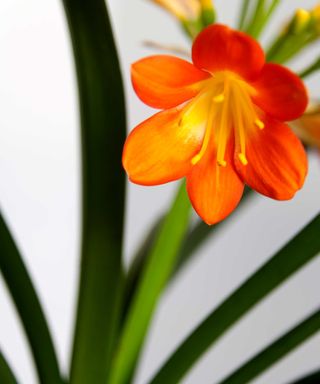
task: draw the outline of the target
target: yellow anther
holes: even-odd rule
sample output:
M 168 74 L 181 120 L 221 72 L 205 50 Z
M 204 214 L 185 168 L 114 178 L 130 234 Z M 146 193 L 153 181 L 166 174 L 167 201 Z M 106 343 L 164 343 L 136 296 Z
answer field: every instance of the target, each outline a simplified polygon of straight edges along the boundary
M 238 156 L 238 157 L 240 161 L 243 165 L 247 165 L 248 163 L 248 162 L 245 155 L 243 153 L 239 153 Z
M 213 100 L 215 103 L 219 103 L 223 102 L 225 98 L 223 93 L 222 93 L 218 95 L 213 98 Z
M 260 130 L 264 129 L 265 125 L 261 120 L 257 119 L 255 121 L 255 125 L 260 129 L 262 129 Z
M 219 166 L 226 167 L 227 163 L 225 160 L 218 160 L 217 163 Z

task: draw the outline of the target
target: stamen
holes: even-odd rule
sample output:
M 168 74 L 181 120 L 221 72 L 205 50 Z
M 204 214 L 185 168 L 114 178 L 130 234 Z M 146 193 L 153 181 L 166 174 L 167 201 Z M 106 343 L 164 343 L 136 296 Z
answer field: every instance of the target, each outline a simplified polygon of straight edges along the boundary
M 231 126 L 228 120 L 229 114 L 230 113 L 228 104 L 229 98 L 229 80 L 230 79 L 226 78 L 224 84 L 224 93 L 223 91 L 225 102 L 222 108 L 221 115 L 221 119 L 218 125 L 218 137 L 217 141 L 218 145 L 217 150 L 217 165 L 225 167 L 227 163 L 224 158 L 226 149 L 227 143 L 229 136 Z
M 225 99 L 225 97 L 223 93 L 222 93 L 218 95 L 213 98 L 213 101 L 216 103 L 222 103 Z
M 238 156 L 239 159 L 241 163 L 245 166 L 248 164 L 247 158 L 246 157 L 243 153 L 239 153 Z
M 235 122 L 235 133 L 236 139 L 240 148 L 240 152 L 237 156 L 243 165 L 247 165 L 248 163 L 245 153 L 246 141 L 244 122 L 244 113 L 250 115 L 250 108 L 248 108 L 248 101 L 246 97 L 244 97 L 243 93 L 241 88 L 236 87 L 234 90 L 234 94 L 235 106 L 234 110 Z
M 255 123 L 255 124 L 260 130 L 264 129 L 265 125 L 260 119 L 256 119 L 254 123 Z
M 192 165 L 196 165 L 199 162 L 203 156 L 208 146 L 210 139 L 213 122 L 214 117 L 215 113 L 215 109 L 214 106 L 210 106 L 209 114 L 206 126 L 205 134 L 201 148 L 197 155 L 194 156 L 191 160 Z

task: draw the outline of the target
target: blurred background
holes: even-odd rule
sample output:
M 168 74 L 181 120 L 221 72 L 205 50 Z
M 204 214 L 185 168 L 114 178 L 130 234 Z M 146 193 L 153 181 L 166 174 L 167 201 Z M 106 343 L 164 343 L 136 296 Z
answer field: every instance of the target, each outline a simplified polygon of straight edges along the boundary
M 80 220 L 80 163 L 77 95 L 71 48 L 62 7 L 59 1 L 26 0 L 1 0 L 0 8 L 0 205 L 20 247 L 39 293 L 51 326 L 60 358 L 65 369 L 68 363 L 75 305 L 78 267 Z M 144 384 L 165 358 L 190 331 L 202 319 L 250 274 L 260 266 L 320 210 L 320 155 L 315 151 L 311 154 L 309 175 L 304 188 L 292 201 L 279 203 L 257 195 L 232 215 L 228 225 L 212 240 L 204 244 L 197 255 L 166 292 L 156 313 L 136 380 L 138 384 Z M 212 384 L 315 309 L 320 304 L 320 257 L 309 264 L 240 321 L 193 369 L 183 383 L 188 384 Z M 141 57 L 157 52 L 143 46 L 142 41 L 150 39 L 163 44 L 178 45 L 189 49 L 189 43 L 172 18 L 147 0 L 108 0 L 119 52 L 126 88 L 129 130 L 154 112 L 137 99 L 130 86 L 130 64 Z M 145 188 L 133 185 L 128 185 L 127 196 L 125 262 L 127 266 L 134 251 L 156 217 L 166 209 L 176 186 L 174 183 L 169 185 Z M 0 345 L 23 384 L 35 384 L 36 380 L 21 327 L 0 276 Z M 254 382 L 260 384 L 285 384 L 294 378 L 319 367 L 320 335 L 317 335 Z M 263 39 L 265 45 L 296 7 L 311 8 L 317 1 L 283 0 Z M 240 2 L 233 0 L 215 1 L 220 22 L 235 25 Z M 292 69 L 301 69 L 320 53 L 320 46 L 311 49 L 300 59 L 292 63 Z M 308 80 L 311 96 L 320 98 L 320 76 L 313 76 Z

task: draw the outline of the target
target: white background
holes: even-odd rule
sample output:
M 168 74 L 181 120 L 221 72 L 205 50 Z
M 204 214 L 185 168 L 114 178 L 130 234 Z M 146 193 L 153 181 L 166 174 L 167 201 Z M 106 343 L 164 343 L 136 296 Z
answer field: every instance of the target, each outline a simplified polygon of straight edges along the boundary
M 59 1 L 27 0 L 1 0 L 0 8 L 0 204 L 21 249 L 41 297 L 53 334 L 63 368 L 68 366 L 78 268 L 80 203 L 79 138 L 76 89 L 71 49 L 62 8 Z M 201 319 L 288 239 L 320 210 L 320 156 L 315 152 L 310 158 L 310 171 L 305 187 L 292 201 L 279 203 L 257 195 L 247 206 L 236 213 L 226 229 L 212 242 L 206 243 L 191 264 L 165 294 L 155 317 L 136 382 L 144 384 L 161 362 Z M 190 384 L 212 384 L 316 308 L 320 301 L 319 279 L 320 259 L 316 259 L 258 306 L 224 337 L 217 344 L 192 371 L 183 383 Z M 112 0 L 110 6 L 126 84 L 130 128 L 153 113 L 134 96 L 129 83 L 129 67 L 131 62 L 154 51 L 142 47 L 142 40 L 149 39 L 166 44 L 177 44 L 188 48 L 188 42 L 172 19 L 162 11 L 143 0 Z M 160 187 L 146 188 L 130 185 L 128 189 L 128 199 L 126 233 L 126 262 L 155 217 L 168 206 L 175 184 Z M 36 383 L 33 367 L 19 322 L 4 285 L 0 284 L 0 346 L 23 384 Z M 320 339 L 319 334 L 254 382 L 261 384 L 284 384 L 299 375 L 319 367 Z M 284 0 L 266 35 L 270 37 L 293 8 L 300 6 L 309 7 L 317 2 Z M 223 1 L 216 1 L 220 22 L 233 23 L 237 13 L 238 1 Z M 319 77 L 314 76 L 309 83 L 312 96 L 320 98 Z M 293 66 L 300 69 L 320 51 L 317 47 Z

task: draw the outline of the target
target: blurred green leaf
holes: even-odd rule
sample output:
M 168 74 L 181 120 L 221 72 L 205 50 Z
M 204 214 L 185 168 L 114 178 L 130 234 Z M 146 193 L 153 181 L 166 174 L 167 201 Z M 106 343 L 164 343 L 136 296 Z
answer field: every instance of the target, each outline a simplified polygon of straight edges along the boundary
M 12 371 L 3 355 L 0 350 L 0 383 L 5 384 L 17 384 L 17 380 L 16 380 Z
M 229 221 L 231 217 L 233 218 L 241 211 L 240 207 L 244 208 L 245 204 L 249 196 L 253 196 L 252 189 L 246 188 L 242 199 L 238 208 L 232 215 L 216 225 L 209 226 L 199 219 L 195 225 L 190 225 L 189 230 L 185 236 L 178 256 L 177 261 L 170 279 L 173 280 L 178 274 L 196 254 L 196 252 L 204 242 L 219 232 Z M 147 235 L 135 254 L 133 260 L 126 278 L 124 307 L 123 312 L 125 314 L 129 306 L 139 281 L 143 268 L 150 253 L 150 250 L 153 245 L 164 217 L 159 217 L 149 231 Z
M 320 382 L 320 370 L 319 370 L 301 378 L 296 381 L 293 381 L 295 382 L 290 384 L 319 384 Z
M 271 292 L 288 278 L 316 256 L 320 250 L 320 238 L 319 234 L 320 226 L 320 214 L 313 220 L 309 224 L 274 256 L 246 281 L 201 323 L 178 348 L 168 359 L 160 370 L 151 381 L 152 384 L 176 384 L 192 366 L 206 351 L 211 346 L 233 325 L 245 314 Z
M 2 275 L 14 302 L 28 339 L 36 367 L 40 383 L 45 384 L 59 384 L 62 382 L 59 371 L 57 359 L 52 340 L 44 314 L 41 305 L 34 287 L 17 247 L 2 216 L 0 214 L 0 267 Z
M 157 302 L 162 291 L 170 276 L 175 264 L 180 247 L 188 225 L 190 209 L 190 205 L 185 188 L 184 182 L 178 192 L 169 212 L 165 218 L 159 230 L 158 235 L 151 250 L 143 271 L 142 276 L 134 296 L 126 318 L 111 376 L 110 384 L 124 384 L 130 382 L 154 311 Z
M 250 7 L 252 4 L 252 0 L 242 0 L 241 5 L 241 9 L 239 13 L 238 29 L 240 30 L 244 30 L 248 19 L 248 17 L 251 11 Z
M 105 383 L 108 377 L 117 328 L 123 279 L 122 262 L 122 248 L 125 183 L 121 160 L 122 147 L 125 139 L 125 107 L 122 80 L 114 41 L 107 10 L 104 0 L 63 0 L 72 40 L 77 74 L 80 102 L 82 151 L 83 215 L 82 251 L 80 285 L 77 316 L 71 368 L 71 383 L 80 384 Z
M 267 347 L 243 365 L 219 384 L 246 384 L 269 368 L 313 335 L 320 330 L 320 309 Z

